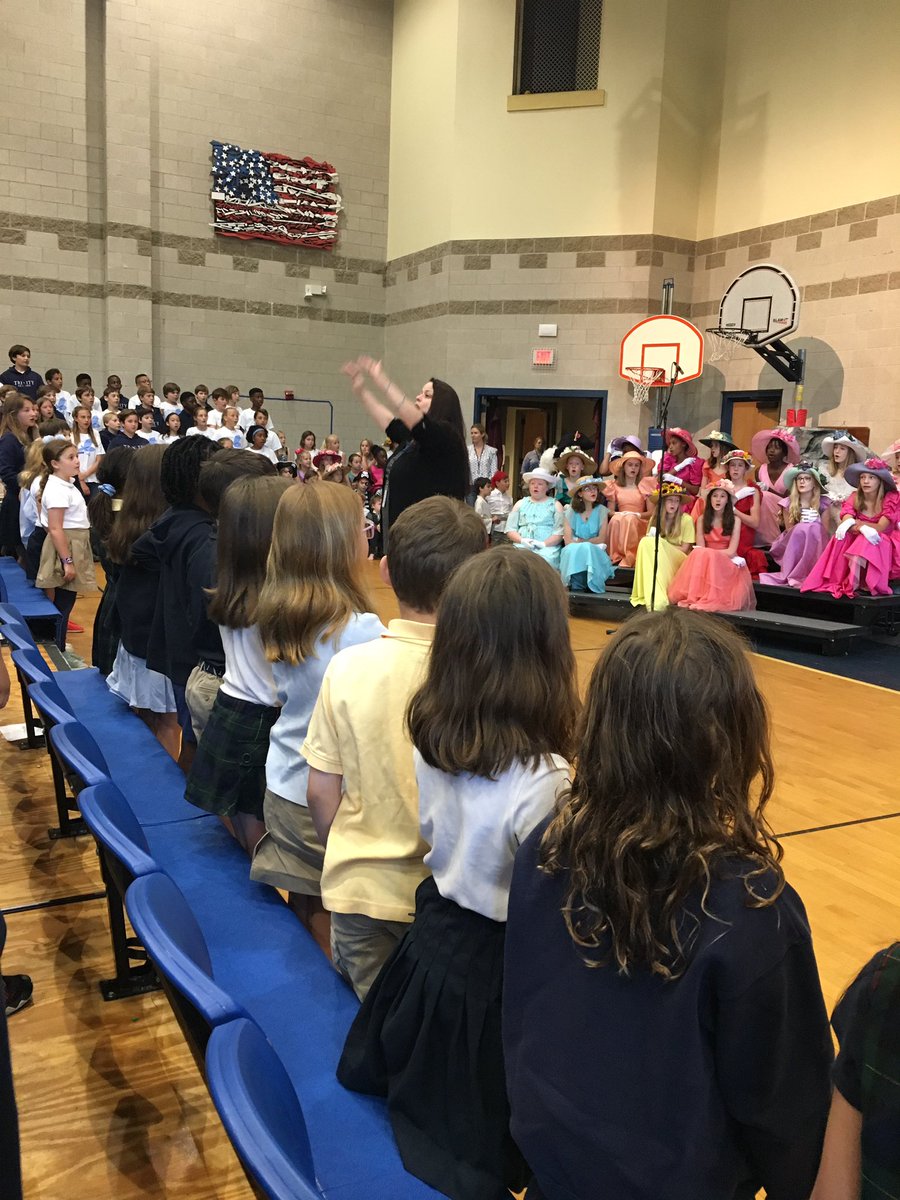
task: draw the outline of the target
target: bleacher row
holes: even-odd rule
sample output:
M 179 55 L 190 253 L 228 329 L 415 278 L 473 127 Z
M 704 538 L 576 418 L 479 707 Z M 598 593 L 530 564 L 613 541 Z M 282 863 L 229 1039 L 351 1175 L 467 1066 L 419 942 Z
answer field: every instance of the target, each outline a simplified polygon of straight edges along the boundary
M 33 635 L 53 619 L 44 596 L 29 586 L 17 565 L 7 560 L 0 572 L 0 630 L 9 644 L 26 706 L 33 705 L 46 732 L 63 835 L 89 831 L 96 840 L 106 892 L 115 975 L 100 986 L 107 1000 L 163 987 L 233 1145 L 256 1192 L 274 1200 L 369 1200 L 435 1197 L 439 1194 L 406 1172 L 397 1151 L 383 1100 L 345 1091 L 334 1072 L 359 1002 L 276 891 L 250 881 L 247 857 L 216 819 L 184 801 L 184 776 L 144 723 L 109 691 L 97 669 L 54 671 L 43 658 Z M 138 939 L 126 936 L 126 910 Z

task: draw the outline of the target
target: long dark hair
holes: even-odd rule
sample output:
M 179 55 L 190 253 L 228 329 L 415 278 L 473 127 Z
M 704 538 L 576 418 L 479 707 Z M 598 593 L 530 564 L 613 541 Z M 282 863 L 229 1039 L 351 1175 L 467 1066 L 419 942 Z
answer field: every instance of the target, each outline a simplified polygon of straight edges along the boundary
M 465 446 L 465 428 L 463 424 L 461 408 L 458 395 L 452 386 L 438 378 L 432 377 L 431 382 L 433 386 L 433 396 L 428 415 L 429 419 L 440 422 L 452 428 L 459 436 Z
M 259 597 L 266 578 L 266 564 L 271 543 L 275 514 L 279 502 L 287 489 L 295 486 L 291 481 L 273 473 L 269 475 L 240 477 L 227 487 L 222 498 L 218 520 L 217 557 L 217 584 L 209 593 L 208 613 L 211 620 L 232 629 L 249 627 L 255 623 Z
M 500 547 L 472 556 L 454 571 L 440 601 L 427 677 L 408 705 L 407 724 L 414 745 L 429 765 L 451 774 L 467 773 L 494 779 L 516 763 L 537 766 L 543 757 L 552 753 L 569 755 L 572 748 L 573 715 L 578 705 L 575 683 L 575 662 L 569 637 L 567 595 L 558 574 L 543 560 L 510 547 Z
M 729 537 L 733 531 L 735 522 L 734 503 L 731 493 L 720 487 L 713 487 L 707 496 L 702 519 L 704 533 L 708 534 L 712 531 L 715 514 L 710 503 L 710 497 L 713 491 L 719 490 L 725 492 L 728 502 L 721 514 L 723 534 Z
M 615 965 L 623 974 L 642 966 L 665 979 L 678 978 L 688 962 L 699 919 L 688 916 L 687 901 L 699 893 L 702 913 L 706 913 L 711 879 L 727 858 L 742 860 L 748 869 L 741 871 L 749 907 L 771 906 L 783 889 L 782 852 L 763 813 L 774 787 L 768 715 L 742 638 L 719 619 L 675 607 L 634 617 L 616 633 L 594 667 L 578 732 L 576 776 L 544 836 L 540 856 L 543 870 L 564 876 L 565 898 L 562 912 L 569 933 L 589 966 Z
M 107 545 L 108 556 L 112 562 L 123 565 L 129 561 L 133 544 L 168 507 L 160 482 L 163 459 L 169 448 L 163 445 L 151 445 L 143 448 L 139 454 L 126 450 L 122 452 L 132 455 L 135 461 L 130 470 L 123 490 L 121 511 L 109 534 Z
M 96 473 L 97 482 L 101 485 L 106 485 L 112 489 L 113 496 L 98 488 L 88 500 L 88 511 L 92 531 L 103 544 L 107 541 L 114 523 L 114 515 L 121 505 L 114 506 L 114 499 L 122 497 L 127 477 L 137 457 L 134 451 L 126 447 L 118 447 L 110 450 L 100 458 Z

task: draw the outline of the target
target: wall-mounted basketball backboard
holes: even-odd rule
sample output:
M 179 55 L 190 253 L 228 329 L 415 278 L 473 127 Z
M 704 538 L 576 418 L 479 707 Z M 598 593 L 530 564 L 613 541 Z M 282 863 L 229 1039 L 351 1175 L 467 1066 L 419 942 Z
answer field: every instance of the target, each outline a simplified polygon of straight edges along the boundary
M 676 374 L 675 382 L 682 383 L 698 377 L 702 373 L 704 340 L 700 330 L 683 318 L 671 315 L 647 317 L 631 328 L 621 341 L 619 372 L 622 378 L 634 381 L 636 372 L 642 372 L 647 380 L 647 386 L 656 387 L 668 386 Z M 679 372 L 673 371 L 673 365 L 677 365 Z
M 724 333 L 747 334 L 741 340 L 748 346 L 761 346 L 773 341 L 780 340 L 796 330 L 799 320 L 799 293 L 796 285 L 786 271 L 772 264 L 759 264 L 745 269 L 727 288 L 721 300 L 719 312 L 719 329 Z

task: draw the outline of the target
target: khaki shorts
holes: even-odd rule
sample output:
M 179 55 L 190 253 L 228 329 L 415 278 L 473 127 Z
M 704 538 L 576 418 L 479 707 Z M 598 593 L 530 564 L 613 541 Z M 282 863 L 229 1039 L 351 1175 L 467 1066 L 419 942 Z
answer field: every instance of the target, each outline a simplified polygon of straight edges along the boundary
M 223 679 L 196 666 L 189 675 L 185 689 L 185 699 L 188 708 L 195 737 L 198 742 L 209 721 L 210 714 L 218 692 L 222 685 Z
M 251 866 L 251 878 L 292 893 L 319 896 L 321 892 L 321 881 L 324 853 L 307 806 L 285 800 L 267 788 L 264 797 L 263 812 L 267 832 L 257 846 Z
M 351 983 L 360 1001 L 364 1000 L 384 964 L 393 953 L 410 927 L 410 923 L 376 919 L 363 914 L 331 913 L 331 947 L 333 966 Z

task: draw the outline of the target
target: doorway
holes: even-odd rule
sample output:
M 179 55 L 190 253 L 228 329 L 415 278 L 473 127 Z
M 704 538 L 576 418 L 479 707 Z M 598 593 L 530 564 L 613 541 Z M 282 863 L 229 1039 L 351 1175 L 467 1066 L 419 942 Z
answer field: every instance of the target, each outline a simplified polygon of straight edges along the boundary
M 781 388 L 766 391 L 722 392 L 721 431 L 730 434 L 733 441 L 741 448 L 748 448 L 754 435 L 762 430 L 777 427 L 781 424 L 781 410 L 783 395 Z
M 518 474 L 525 454 L 533 448 L 535 438 L 542 437 L 545 447 L 554 445 L 563 434 L 578 431 L 603 446 L 607 391 L 475 388 L 474 421 L 485 425 L 488 443 L 498 448 L 498 460 L 514 480 Z

